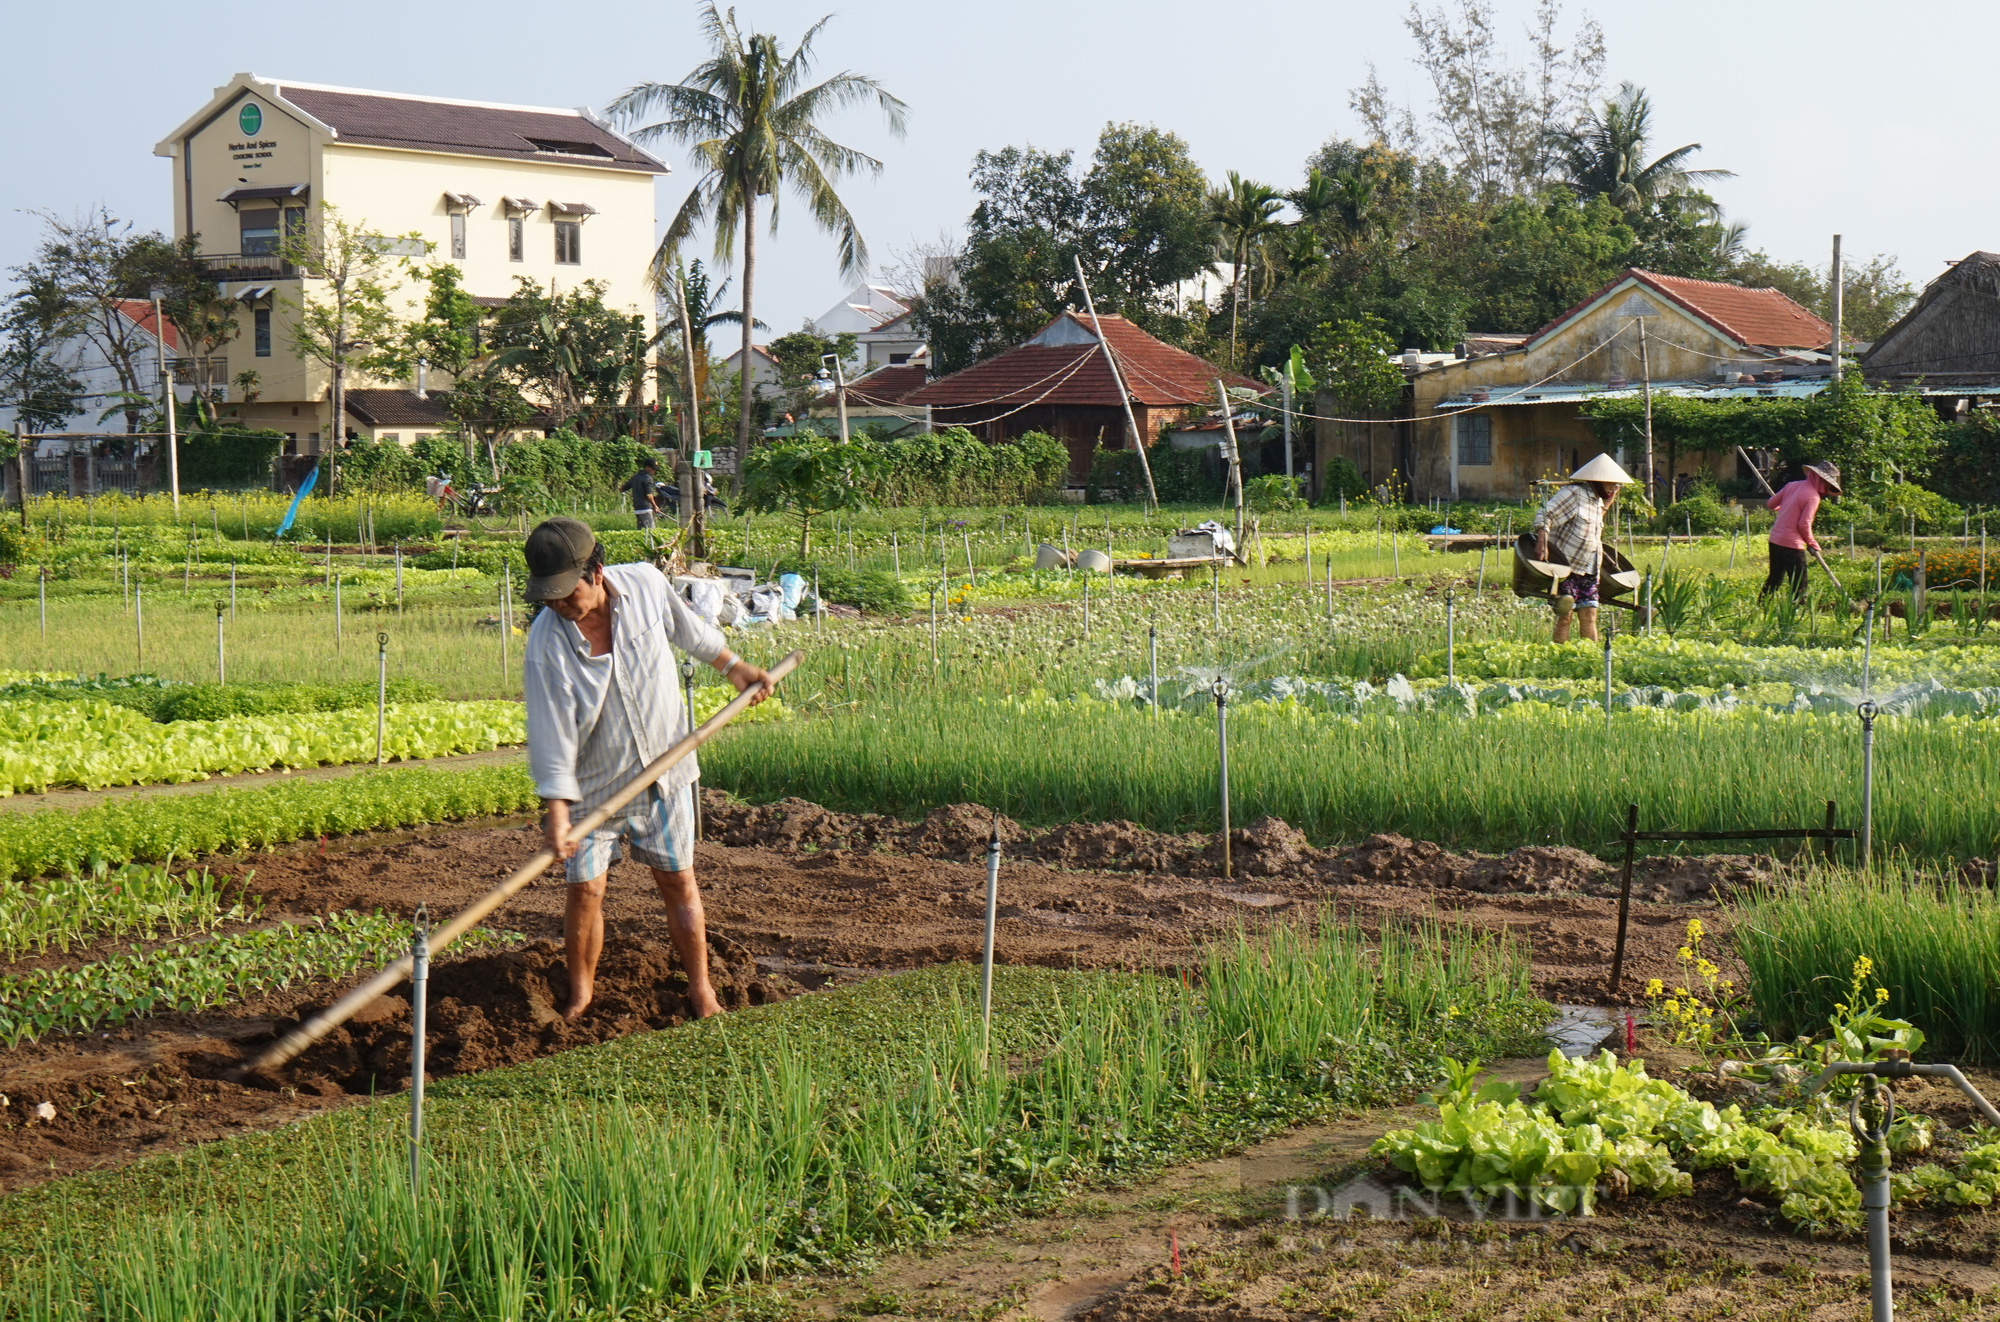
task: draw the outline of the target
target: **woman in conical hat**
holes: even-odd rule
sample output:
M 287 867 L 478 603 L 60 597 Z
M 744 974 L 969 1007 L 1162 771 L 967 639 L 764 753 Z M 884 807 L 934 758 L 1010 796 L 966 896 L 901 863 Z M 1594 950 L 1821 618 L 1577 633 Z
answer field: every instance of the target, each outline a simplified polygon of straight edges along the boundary
M 1598 640 L 1599 568 L 1605 514 L 1615 500 L 1621 486 L 1633 480 L 1608 454 L 1601 453 L 1572 473 L 1568 482 L 1543 504 L 1533 523 L 1539 560 L 1549 561 L 1552 547 L 1571 571 L 1557 590 L 1553 642 L 1569 642 L 1571 617 L 1573 613 L 1582 639 Z

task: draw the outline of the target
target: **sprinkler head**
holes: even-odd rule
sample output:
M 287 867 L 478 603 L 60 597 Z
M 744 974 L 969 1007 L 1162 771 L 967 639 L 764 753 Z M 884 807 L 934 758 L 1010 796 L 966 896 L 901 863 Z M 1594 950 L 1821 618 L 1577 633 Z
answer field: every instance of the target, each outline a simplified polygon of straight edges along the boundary
M 388 636 L 386 632 L 378 632 L 377 642 L 380 647 L 386 648 L 386 644 L 388 640 Z
M 216 613 L 219 617 L 225 613 L 227 602 L 218 599 L 214 604 Z
M 1210 691 L 1219 703 L 1226 697 L 1229 687 L 1226 677 L 1218 675 L 1211 684 Z
M 1879 712 L 1878 705 L 1871 699 L 1860 704 L 1857 709 L 1857 714 L 1864 724 L 1871 724 Z
M 684 658 L 681 662 L 679 667 L 680 673 L 684 681 L 691 681 L 695 670 L 695 665 L 692 658 Z

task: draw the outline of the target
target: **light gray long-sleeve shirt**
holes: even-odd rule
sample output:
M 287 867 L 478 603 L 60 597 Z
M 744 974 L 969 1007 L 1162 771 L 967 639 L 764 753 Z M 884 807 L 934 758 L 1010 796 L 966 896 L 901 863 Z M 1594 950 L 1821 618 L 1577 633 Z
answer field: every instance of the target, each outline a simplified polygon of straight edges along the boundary
M 659 570 L 643 563 L 606 567 L 606 581 L 611 590 L 612 636 L 610 652 L 594 658 L 578 626 L 545 608 L 530 626 L 524 657 L 524 695 L 530 771 L 540 798 L 570 800 L 579 816 L 596 808 L 690 730 L 672 647 L 708 664 L 727 649 L 721 633 L 692 613 Z M 673 793 L 700 777 L 696 758 L 690 754 L 658 781 L 661 792 Z M 614 685 L 624 719 L 601 720 Z

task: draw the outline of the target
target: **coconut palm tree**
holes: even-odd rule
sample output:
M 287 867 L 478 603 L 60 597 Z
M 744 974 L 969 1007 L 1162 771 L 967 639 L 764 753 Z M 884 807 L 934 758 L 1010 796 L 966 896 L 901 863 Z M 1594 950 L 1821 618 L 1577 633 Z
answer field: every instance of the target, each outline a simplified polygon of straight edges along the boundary
M 893 134 L 903 135 L 906 106 L 871 77 L 846 71 L 808 86 L 814 59 L 813 44 L 832 16 L 815 22 L 788 53 L 774 35 L 742 32 L 733 14 L 708 3 L 702 10 L 702 26 L 711 54 L 679 83 L 639 83 L 612 103 L 610 112 L 627 123 L 662 116 L 635 129 L 633 138 L 646 144 L 665 140 L 686 147 L 704 171 L 669 225 L 654 263 L 655 282 L 665 286 L 674 253 L 704 224 L 714 226 L 716 255 L 732 258 L 738 232 L 742 234 L 742 376 L 738 448 L 747 452 L 753 415 L 751 361 L 757 224 L 760 199 L 769 198 L 769 229 L 776 232 L 779 190 L 787 188 L 805 204 L 818 226 L 836 236 L 841 274 L 856 275 L 867 269 L 867 249 L 854 219 L 835 190 L 834 182 L 850 174 L 880 175 L 881 161 L 829 139 L 819 122 L 848 106 L 872 102 L 880 108 Z
M 1227 173 L 1227 187 L 1210 194 L 1209 212 L 1229 253 L 1233 267 L 1230 346 L 1232 367 L 1237 364 L 1238 332 L 1245 280 L 1252 252 L 1264 237 L 1283 228 L 1277 217 L 1285 200 L 1274 188 L 1242 178 L 1235 170 Z
M 1588 112 L 1576 128 L 1558 137 L 1556 146 L 1566 180 L 1584 198 L 1604 196 L 1630 216 L 1645 214 L 1669 197 L 1691 193 L 1710 180 L 1734 177 L 1728 170 L 1689 170 L 1685 163 L 1702 144 L 1687 143 L 1644 163 L 1651 144 L 1650 101 L 1643 88 L 1626 81 L 1615 98 Z

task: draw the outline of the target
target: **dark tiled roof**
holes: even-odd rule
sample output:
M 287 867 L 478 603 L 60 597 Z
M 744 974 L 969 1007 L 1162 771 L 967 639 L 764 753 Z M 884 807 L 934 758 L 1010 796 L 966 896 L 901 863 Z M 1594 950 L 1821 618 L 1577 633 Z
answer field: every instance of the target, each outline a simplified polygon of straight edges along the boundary
M 667 173 L 667 166 L 576 112 L 508 108 L 279 84 L 284 99 L 336 130 L 341 141 L 368 145 L 586 165 L 650 173 Z
M 926 367 L 921 362 L 882 367 L 850 383 L 847 398 L 851 404 L 896 404 L 925 384 L 927 375 Z
M 1671 300 L 1742 345 L 1772 348 L 1818 348 L 1831 343 L 1831 326 L 1774 288 L 1751 288 L 1717 282 L 1662 275 L 1632 267 L 1536 332 L 1529 343 L 1540 340 L 1628 278 Z
M 349 389 L 345 395 L 345 407 L 355 417 L 374 427 L 425 427 L 444 428 L 453 424 L 453 419 L 439 396 L 435 394 L 428 398 L 420 398 L 407 389 L 391 388 Z
M 1035 338 L 1040 338 L 1066 319 L 1075 324 L 1065 329 L 1070 343 L 1040 344 L 1031 341 L 931 383 L 903 397 L 901 404 L 949 407 L 1050 405 L 1117 406 L 1123 401 L 1085 316 L 1064 312 Z M 1215 381 L 1220 376 L 1229 386 L 1267 390 L 1261 383 L 1222 370 L 1200 358 L 1155 339 L 1119 315 L 1101 315 L 1102 330 L 1118 360 L 1133 402 L 1148 406 L 1178 406 L 1215 402 Z

